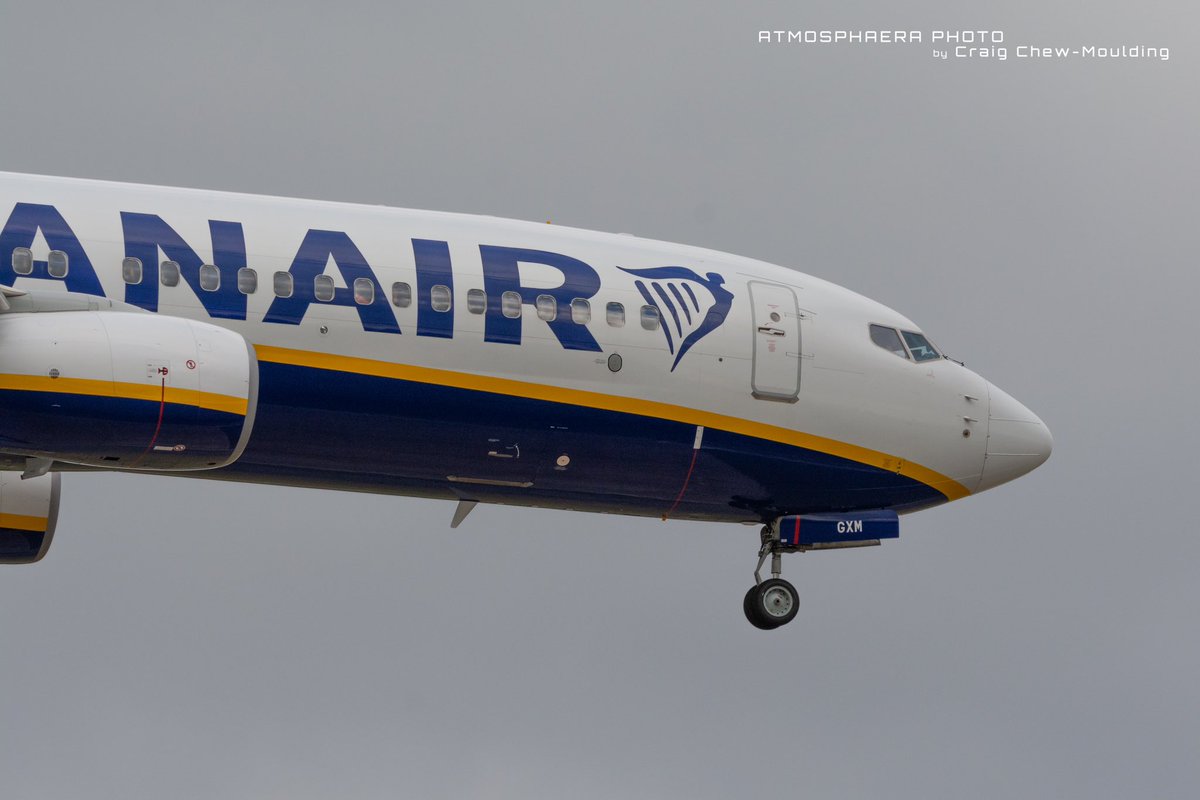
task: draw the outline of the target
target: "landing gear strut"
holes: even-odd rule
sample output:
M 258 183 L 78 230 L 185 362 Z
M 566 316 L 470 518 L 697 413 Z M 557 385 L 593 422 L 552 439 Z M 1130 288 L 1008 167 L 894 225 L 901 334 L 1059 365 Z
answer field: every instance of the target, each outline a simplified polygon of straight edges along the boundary
M 755 583 L 746 594 L 743 605 L 745 615 L 750 623 L 760 629 L 769 630 L 782 626 L 795 618 L 799 605 L 797 591 L 792 584 L 781 577 L 783 549 L 774 530 L 769 525 L 762 528 L 761 535 L 762 544 L 759 553 L 759 559 L 754 573 Z M 771 558 L 771 578 L 763 581 L 760 572 L 769 554 Z

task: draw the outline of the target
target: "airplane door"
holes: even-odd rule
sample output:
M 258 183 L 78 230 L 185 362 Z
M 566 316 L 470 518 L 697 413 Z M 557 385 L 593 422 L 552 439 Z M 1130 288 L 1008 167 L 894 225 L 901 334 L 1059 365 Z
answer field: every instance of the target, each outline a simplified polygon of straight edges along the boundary
M 754 334 L 752 380 L 752 395 L 759 399 L 793 403 L 797 401 L 800 381 L 800 330 L 798 306 L 794 291 L 790 287 L 751 280 L 749 286 L 753 315 Z

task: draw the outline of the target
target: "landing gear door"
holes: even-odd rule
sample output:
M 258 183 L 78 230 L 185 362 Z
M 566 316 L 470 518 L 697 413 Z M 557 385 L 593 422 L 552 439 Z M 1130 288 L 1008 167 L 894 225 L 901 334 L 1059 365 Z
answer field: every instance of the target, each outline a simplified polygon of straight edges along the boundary
M 795 293 L 790 287 L 751 280 L 749 287 L 753 313 L 754 337 L 753 345 L 752 394 L 757 399 L 794 403 L 798 400 L 801 358 L 799 313 Z

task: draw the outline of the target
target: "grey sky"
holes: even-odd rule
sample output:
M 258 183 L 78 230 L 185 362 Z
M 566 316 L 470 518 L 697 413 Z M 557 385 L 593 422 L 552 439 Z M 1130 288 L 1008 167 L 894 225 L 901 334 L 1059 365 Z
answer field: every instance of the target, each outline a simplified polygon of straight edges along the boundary
M 5 797 L 724 797 L 781 793 L 821 797 L 1193 797 L 1200 780 L 1199 540 L 1194 529 L 1197 370 L 1193 344 L 1200 201 L 1197 13 L 1177 3 L 910 4 L 827 3 L 619 4 L 567 12 L 560 4 L 262 4 L 0 5 L 0 169 L 497 214 L 689 242 L 793 266 L 858 290 L 913 317 L 942 347 L 1037 411 L 1056 435 L 1052 460 L 1017 483 L 903 520 L 902 540 L 868 551 L 789 556 L 784 567 L 804 601 L 798 621 L 770 635 L 751 629 L 740 610 L 757 547 L 754 529 L 483 506 L 453 533 L 449 503 L 147 477 L 66 475 L 58 538 L 42 565 L 0 570 L 0 789 Z M 1171 61 L 938 62 L 926 45 L 828 48 L 755 44 L 759 28 L 1003 28 L 1008 44 L 1170 46 Z

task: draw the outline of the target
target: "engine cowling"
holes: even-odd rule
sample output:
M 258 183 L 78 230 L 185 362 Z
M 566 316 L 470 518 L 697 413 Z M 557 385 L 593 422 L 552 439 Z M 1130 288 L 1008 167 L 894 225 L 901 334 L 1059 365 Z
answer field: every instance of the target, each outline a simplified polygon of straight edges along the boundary
M 175 317 L 116 311 L 68 311 L 0 314 L 0 452 L 102 468 L 156 471 L 199 470 L 222 467 L 238 459 L 252 430 L 257 394 L 257 361 L 249 344 L 238 334 L 210 324 Z
M 0 564 L 28 564 L 41 560 L 47 552 L 52 540 L 58 516 L 60 488 L 60 477 L 57 473 L 44 475 L 23 481 L 17 472 L 0 471 Z

